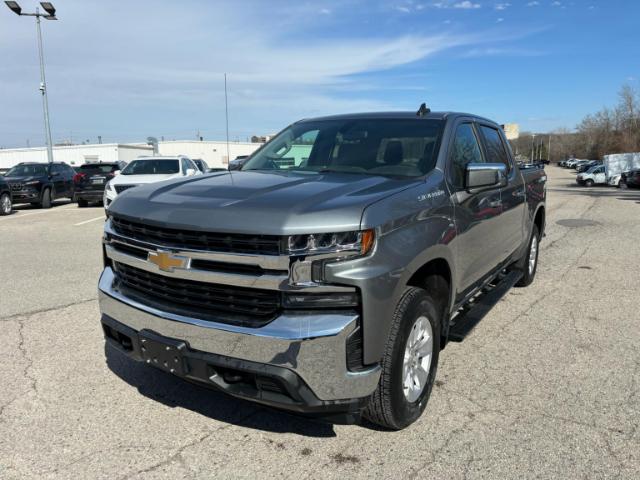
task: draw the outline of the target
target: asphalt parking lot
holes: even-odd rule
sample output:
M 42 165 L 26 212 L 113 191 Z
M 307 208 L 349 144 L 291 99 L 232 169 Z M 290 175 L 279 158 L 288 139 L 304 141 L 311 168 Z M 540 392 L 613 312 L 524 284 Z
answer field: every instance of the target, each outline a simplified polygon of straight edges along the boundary
M 0 218 L 0 320 L 2 327 L 0 351 L 0 478 L 267 478 L 276 477 L 319 478 L 637 478 L 640 467 L 640 269 L 638 263 L 640 228 L 640 191 L 608 188 L 578 188 L 570 171 L 549 167 L 547 236 L 542 243 L 537 281 L 529 288 L 512 290 L 461 344 L 450 343 L 441 355 L 438 377 L 426 414 L 406 431 L 389 433 L 366 425 L 340 426 L 317 423 L 269 410 L 193 386 L 167 374 L 110 354 L 106 360 L 95 291 L 101 266 L 100 241 L 103 210 L 58 202 L 50 211 L 21 208 L 11 216 Z

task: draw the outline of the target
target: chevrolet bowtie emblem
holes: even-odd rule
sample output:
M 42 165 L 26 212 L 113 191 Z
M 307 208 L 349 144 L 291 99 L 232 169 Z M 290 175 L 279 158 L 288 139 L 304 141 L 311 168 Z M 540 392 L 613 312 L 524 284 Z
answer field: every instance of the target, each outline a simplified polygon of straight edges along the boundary
M 186 268 L 188 261 L 187 257 L 178 256 L 166 251 L 160 251 L 156 252 L 149 252 L 147 259 L 148 261 L 157 265 L 159 269 L 164 271 L 171 272 L 176 268 Z

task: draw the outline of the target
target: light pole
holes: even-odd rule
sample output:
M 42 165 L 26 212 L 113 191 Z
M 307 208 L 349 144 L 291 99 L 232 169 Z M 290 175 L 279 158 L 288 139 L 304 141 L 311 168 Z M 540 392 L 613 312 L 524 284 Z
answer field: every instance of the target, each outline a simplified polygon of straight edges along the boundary
M 47 157 L 49 163 L 53 162 L 53 153 L 49 117 L 48 102 L 45 75 L 43 50 L 40 18 L 42 17 L 48 20 L 57 20 L 55 15 L 56 11 L 53 5 L 49 2 L 40 2 L 40 4 L 47 13 L 40 13 L 37 7 L 35 13 L 24 13 L 19 5 L 16 1 L 5 1 L 5 4 L 15 13 L 20 16 L 32 16 L 36 18 L 40 69 L 40 85 L 39 89 L 42 95 L 45 129 L 45 137 L 47 148 Z
M 536 134 L 532 134 L 532 141 L 531 158 L 531 163 L 535 162 L 534 161 L 534 157 L 535 145 L 534 141 L 535 141 Z

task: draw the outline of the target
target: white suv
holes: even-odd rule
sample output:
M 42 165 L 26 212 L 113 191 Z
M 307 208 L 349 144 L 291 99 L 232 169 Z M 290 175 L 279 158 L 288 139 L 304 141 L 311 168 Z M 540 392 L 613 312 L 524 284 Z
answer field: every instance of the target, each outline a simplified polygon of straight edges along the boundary
M 175 178 L 198 175 L 202 174 L 193 161 L 187 157 L 181 155 L 179 156 L 167 156 L 141 157 L 132 161 L 122 170 L 120 174 L 112 179 L 106 186 L 104 193 L 104 204 L 105 208 L 123 191 L 141 184 L 153 183 Z

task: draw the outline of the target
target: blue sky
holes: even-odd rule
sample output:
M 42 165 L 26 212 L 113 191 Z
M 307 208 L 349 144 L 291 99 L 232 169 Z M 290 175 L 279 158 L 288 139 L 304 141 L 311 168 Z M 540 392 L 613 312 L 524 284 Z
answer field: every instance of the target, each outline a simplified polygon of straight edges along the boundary
M 97 141 L 142 141 L 149 135 L 171 139 L 195 138 L 198 129 L 207 140 L 225 138 L 223 72 L 228 74 L 230 138 L 245 140 L 250 135 L 274 132 L 298 118 L 353 111 L 415 110 L 423 100 L 435 110 L 459 110 L 480 114 L 501 122 L 518 122 L 523 130 L 545 131 L 561 127 L 573 128 L 584 115 L 616 102 L 618 89 L 625 83 L 640 87 L 640 0 L 515 1 L 447 0 L 188 1 L 56 1 L 60 21 L 44 22 L 43 29 L 53 138 Z M 0 147 L 39 145 L 44 143 L 34 20 L 17 16 L 0 4 Z M 19 0 L 25 11 L 34 10 L 37 1 Z

